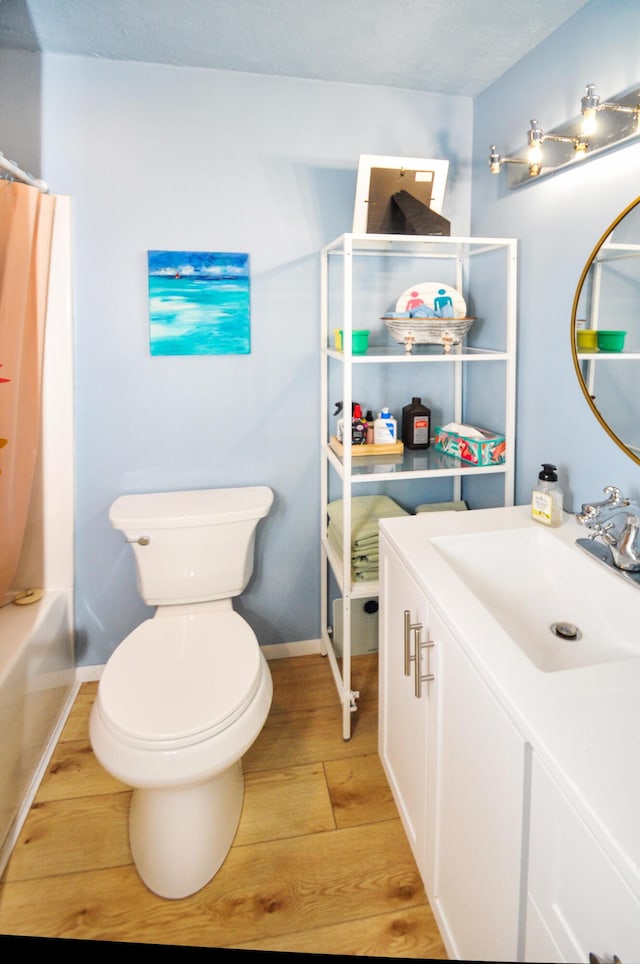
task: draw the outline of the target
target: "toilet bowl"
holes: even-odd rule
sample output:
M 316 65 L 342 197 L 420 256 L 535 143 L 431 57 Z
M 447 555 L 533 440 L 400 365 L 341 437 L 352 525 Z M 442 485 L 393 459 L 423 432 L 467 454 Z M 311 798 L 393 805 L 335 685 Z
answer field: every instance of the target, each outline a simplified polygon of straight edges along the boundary
M 145 886 L 163 898 L 180 899 L 198 891 L 218 872 L 232 844 L 241 814 L 244 790 L 242 756 L 255 741 L 265 723 L 272 700 L 272 677 L 252 628 L 232 607 L 231 596 L 243 591 L 253 569 L 253 540 L 258 520 L 268 513 L 274 495 L 264 486 L 249 490 L 199 490 L 193 493 L 164 493 L 163 497 L 132 496 L 112 506 L 111 520 L 134 545 L 139 585 L 147 602 L 152 594 L 162 597 L 154 616 L 140 624 L 117 647 L 104 668 L 90 717 L 90 739 L 95 755 L 107 772 L 133 788 L 129 816 L 129 838 L 134 864 Z M 220 552 L 228 565 L 220 566 Z

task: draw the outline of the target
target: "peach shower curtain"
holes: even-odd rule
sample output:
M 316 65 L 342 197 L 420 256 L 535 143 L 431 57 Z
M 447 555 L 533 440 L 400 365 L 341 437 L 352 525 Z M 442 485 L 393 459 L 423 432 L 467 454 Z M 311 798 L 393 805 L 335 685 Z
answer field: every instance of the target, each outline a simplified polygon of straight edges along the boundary
M 17 567 L 23 540 L 33 477 L 39 446 L 43 347 L 55 198 L 25 184 L 0 179 L 0 605 L 7 599 Z

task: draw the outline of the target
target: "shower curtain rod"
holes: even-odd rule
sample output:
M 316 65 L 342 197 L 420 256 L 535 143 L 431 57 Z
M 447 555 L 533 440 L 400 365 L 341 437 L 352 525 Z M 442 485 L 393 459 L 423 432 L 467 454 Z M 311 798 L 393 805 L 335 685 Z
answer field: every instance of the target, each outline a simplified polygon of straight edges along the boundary
M 36 188 L 43 193 L 49 193 L 49 188 L 45 181 L 34 177 L 30 174 L 21 170 L 13 161 L 8 160 L 2 152 L 0 152 L 0 168 L 7 172 L 14 178 L 19 180 Z

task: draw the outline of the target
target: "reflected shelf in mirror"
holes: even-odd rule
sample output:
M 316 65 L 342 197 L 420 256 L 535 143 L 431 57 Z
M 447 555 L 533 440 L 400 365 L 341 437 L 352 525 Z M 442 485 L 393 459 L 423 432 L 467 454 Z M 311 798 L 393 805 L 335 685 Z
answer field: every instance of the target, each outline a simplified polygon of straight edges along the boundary
M 606 230 L 593 250 L 582 272 L 574 298 L 571 321 L 571 348 L 574 365 L 581 389 L 594 415 L 610 437 L 635 462 L 640 463 L 640 402 L 637 391 L 638 371 L 634 364 L 640 360 L 640 238 L 640 198 L 636 198 L 618 216 Z M 625 332 L 622 350 L 585 350 L 577 344 L 578 332 L 583 330 Z

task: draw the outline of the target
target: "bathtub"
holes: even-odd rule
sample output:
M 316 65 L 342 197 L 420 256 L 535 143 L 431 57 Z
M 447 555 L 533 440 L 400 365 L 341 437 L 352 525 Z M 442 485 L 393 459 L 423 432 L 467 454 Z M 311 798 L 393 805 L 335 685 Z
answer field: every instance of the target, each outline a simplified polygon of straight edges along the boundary
M 73 596 L 70 590 L 47 591 L 41 600 L 29 605 L 8 605 L 0 608 L 0 875 L 4 869 L 78 689 L 73 659 Z
M 57 196 L 52 244 L 44 350 L 41 439 L 20 560 L 12 588 L 17 591 L 27 587 L 45 587 L 43 598 L 29 605 L 8 604 L 0 608 L 0 874 L 2 874 L 77 692 L 73 636 L 74 533 L 74 459 L 72 278 L 71 273 L 71 199 Z

